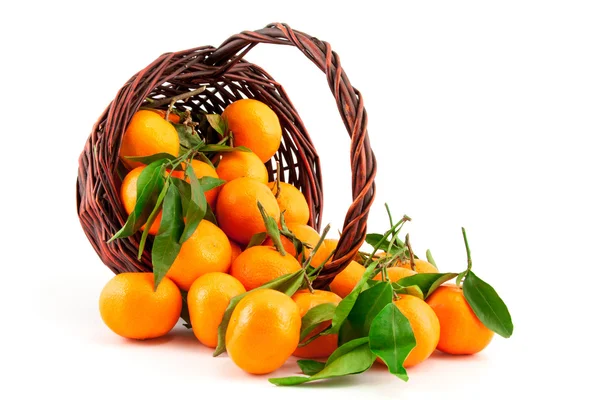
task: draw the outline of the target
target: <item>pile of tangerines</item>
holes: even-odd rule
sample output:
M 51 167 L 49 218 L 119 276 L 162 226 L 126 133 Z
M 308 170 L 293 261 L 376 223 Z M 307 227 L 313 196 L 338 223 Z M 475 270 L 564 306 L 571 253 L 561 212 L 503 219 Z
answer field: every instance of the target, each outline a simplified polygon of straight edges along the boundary
M 277 115 L 266 104 L 250 98 L 231 103 L 222 114 L 193 115 L 190 111 L 142 109 L 134 114 L 123 136 L 120 151 L 122 166 L 121 201 L 129 217 L 111 241 L 141 233 L 139 258 L 150 238 L 153 272 L 120 273 L 109 281 L 100 295 L 100 313 L 105 324 L 117 334 L 130 339 L 151 339 L 167 334 L 182 317 L 202 344 L 215 349 L 215 355 L 226 352 L 236 365 L 251 374 L 267 374 L 281 367 L 291 355 L 299 358 L 298 364 L 305 376 L 270 379 L 276 385 L 290 385 L 362 372 L 378 361 L 388 366 L 391 373 L 406 380 L 406 368 L 425 361 L 436 349 L 451 354 L 475 354 L 489 344 L 495 332 L 507 337 L 512 333 L 512 322 L 505 306 L 492 288 L 471 272 L 470 254 L 468 268 L 461 273 L 440 273 L 428 251 L 427 261 L 413 254 L 408 237 L 400 238 L 399 231 L 409 218 L 405 217 L 383 234 L 369 234 L 366 240 L 374 251 L 359 254 L 330 284 L 326 290 L 313 290 L 312 282 L 335 251 L 339 240 L 326 237 L 328 227 L 321 234 L 308 225 L 311 211 L 301 190 L 276 178 L 270 181 L 265 163 L 278 151 L 283 133 Z M 455 277 L 456 284 L 446 283 Z

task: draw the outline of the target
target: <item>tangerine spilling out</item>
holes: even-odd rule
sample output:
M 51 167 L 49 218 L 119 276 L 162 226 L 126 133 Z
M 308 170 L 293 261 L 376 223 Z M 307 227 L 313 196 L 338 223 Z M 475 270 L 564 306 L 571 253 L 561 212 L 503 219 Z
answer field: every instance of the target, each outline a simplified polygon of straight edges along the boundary
M 238 304 L 233 311 L 226 333 L 226 346 L 228 354 L 235 363 L 245 371 L 254 374 L 266 374 L 274 371 L 283 365 L 292 354 L 298 345 L 301 323 L 301 316 L 297 305 L 291 298 L 280 292 L 270 289 L 260 289 L 246 295 Z
M 302 358 L 322 358 L 327 357 L 333 353 L 337 347 L 338 338 L 338 334 L 322 335 L 304 346 L 300 346 L 294 351 L 293 355 Z M 300 290 L 293 295 L 292 298 L 298 306 L 301 317 L 304 317 L 309 310 L 318 305 L 326 303 L 330 303 L 337 305 L 342 299 L 334 293 L 328 291 L 316 290 L 312 293 L 308 290 Z M 325 330 L 329 325 L 331 321 L 324 321 L 312 331 L 304 341 L 305 342 L 311 337 Z
M 160 337 L 168 333 L 175 325 L 179 318 L 182 306 L 182 300 L 180 292 L 176 285 L 168 278 L 163 279 L 154 291 L 154 279 L 152 273 L 122 273 L 112 278 L 105 286 L 100 295 L 99 305 L 101 317 L 106 325 L 115 333 L 126 338 L 137 339 L 148 339 Z
M 436 314 L 440 323 L 440 339 L 436 349 L 446 353 L 460 355 L 473 354 L 478 353 L 486 347 L 491 341 L 495 333 L 487 328 L 477 317 L 468 303 L 461 288 L 455 285 L 448 284 L 440 287 L 426 300 Z

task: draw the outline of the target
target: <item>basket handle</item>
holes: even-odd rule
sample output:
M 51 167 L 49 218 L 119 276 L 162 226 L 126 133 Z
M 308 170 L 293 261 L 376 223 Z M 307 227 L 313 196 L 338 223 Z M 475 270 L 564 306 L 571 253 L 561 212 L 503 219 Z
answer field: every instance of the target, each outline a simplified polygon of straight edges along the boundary
M 301 32 L 291 29 L 287 24 L 275 23 L 256 31 L 245 31 L 232 36 L 224 42 L 206 59 L 206 63 L 221 67 L 215 74 L 223 74 L 236 64 L 258 43 L 265 43 L 295 46 L 300 50 L 326 75 L 329 86 L 336 101 L 339 111 L 351 140 L 352 197 L 353 201 L 346 215 L 339 243 L 332 259 L 324 268 L 315 284 L 318 288 L 326 286 L 355 256 L 365 239 L 369 209 L 373 202 L 375 193 L 376 160 L 371 148 L 367 131 L 367 116 L 361 93 L 352 86 L 341 65 L 338 55 L 332 51 L 330 44 Z

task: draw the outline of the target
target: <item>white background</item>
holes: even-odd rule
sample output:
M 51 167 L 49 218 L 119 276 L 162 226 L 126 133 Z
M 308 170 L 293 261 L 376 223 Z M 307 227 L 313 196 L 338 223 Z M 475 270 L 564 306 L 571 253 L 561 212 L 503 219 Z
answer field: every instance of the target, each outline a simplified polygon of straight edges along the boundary
M 275 2 L 222 0 L 213 2 L 64 2 L 11 2 L 4 5 L 0 20 L 2 89 L 0 137 L 4 170 L 0 201 L 1 225 L 1 398 L 23 398 L 31 395 L 70 398 L 300 398 L 427 398 L 436 391 L 446 398 L 504 397 L 525 394 L 583 394 L 589 397 L 598 357 L 597 341 L 600 199 L 598 192 L 600 113 L 600 8 L 595 1 L 441 1 L 397 2 L 393 9 L 379 2 Z M 264 378 L 243 374 L 226 356 L 215 359 L 181 326 L 163 340 L 131 343 L 116 336 L 102 324 L 97 307 L 98 295 L 111 274 L 95 254 L 81 230 L 74 205 L 78 156 L 94 123 L 123 83 L 162 53 L 208 44 L 217 45 L 231 34 L 277 21 L 285 22 L 331 43 L 354 86 L 362 91 L 369 116 L 369 131 L 378 160 L 377 199 L 371 211 L 369 232 L 383 231 L 387 225 L 383 204 L 388 202 L 398 219 L 405 213 L 414 218 L 408 229 L 418 255 L 430 247 L 443 270 L 458 271 L 467 265 L 459 227 L 467 227 L 477 274 L 494 285 L 511 309 L 516 331 L 511 339 L 496 337 L 486 351 L 474 357 L 449 357 L 438 354 L 409 372 L 411 381 L 404 383 L 379 368 L 359 376 L 302 388 L 275 388 Z M 267 69 L 287 89 L 321 154 L 325 189 L 324 221 L 339 229 L 350 200 L 349 142 L 324 76 L 296 49 L 262 45 L 246 57 Z M 273 376 L 298 372 L 292 362 Z

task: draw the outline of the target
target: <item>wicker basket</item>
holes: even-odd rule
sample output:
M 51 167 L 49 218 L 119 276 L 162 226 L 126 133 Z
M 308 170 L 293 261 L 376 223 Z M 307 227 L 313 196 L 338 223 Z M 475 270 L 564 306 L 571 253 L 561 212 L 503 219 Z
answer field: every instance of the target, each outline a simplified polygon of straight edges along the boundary
M 375 194 L 376 161 L 371 149 L 367 132 L 367 117 L 361 93 L 352 87 L 340 64 L 339 56 L 332 51 L 329 44 L 282 24 L 271 24 L 263 29 L 243 32 L 232 36 L 219 47 L 206 46 L 163 55 L 132 77 L 123 87 L 96 123 L 80 157 L 77 184 L 77 202 L 78 214 L 85 234 L 104 263 L 115 273 L 130 271 L 151 271 L 152 267 L 149 250 L 138 262 L 137 255 L 141 234 L 107 243 L 108 239 L 119 230 L 128 217 L 120 201 L 119 150 L 123 133 L 133 114 L 150 99 L 170 97 L 204 86 L 208 89 L 184 103 L 194 111 L 221 113 L 228 104 L 240 98 L 255 98 L 269 105 L 279 117 L 284 132 L 279 152 L 265 165 L 273 178 L 276 161 L 280 161 L 284 173 L 282 179 L 300 188 L 305 195 L 311 211 L 309 225 L 320 230 L 323 203 L 321 173 L 318 155 L 300 117 L 282 87 L 262 68 L 242 59 L 257 43 L 265 43 L 295 46 L 324 72 L 351 140 L 350 156 L 353 201 L 346 215 L 337 250 L 316 281 L 314 287 L 324 287 L 353 259 L 365 238 L 368 213 Z M 184 104 L 179 103 L 175 106 L 184 111 Z

